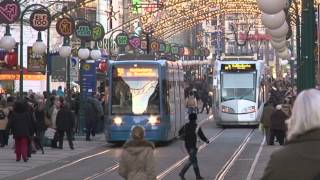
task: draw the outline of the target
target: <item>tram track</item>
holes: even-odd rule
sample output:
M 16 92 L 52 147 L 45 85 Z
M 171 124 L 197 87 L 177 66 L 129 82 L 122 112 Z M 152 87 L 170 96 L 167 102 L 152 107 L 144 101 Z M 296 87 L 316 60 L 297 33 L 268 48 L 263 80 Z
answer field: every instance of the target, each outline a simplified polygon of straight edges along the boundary
M 106 150 L 87 156 L 83 157 L 79 159 L 73 161 L 69 163 L 65 164 L 61 166 L 44 172 L 38 175 L 30 177 L 31 178 L 27 178 L 24 180 L 32 180 L 37 179 L 44 176 L 48 175 L 61 170 L 68 167 L 72 166 L 86 160 L 102 155 L 110 152 L 112 150 L 110 149 Z
M 252 129 L 247 135 L 241 144 L 240 144 L 236 150 L 231 156 L 228 160 L 224 165 L 220 171 L 219 171 L 215 177 L 215 180 L 223 180 L 230 169 L 238 158 L 239 156 L 243 151 L 249 142 L 253 134 L 255 129 Z
M 112 166 L 107 168 L 100 172 L 94 174 L 90 176 L 83 179 L 84 180 L 92 180 L 96 179 L 105 175 L 111 174 L 111 173 L 119 168 L 119 163 L 117 163 Z M 157 179 L 162 179 L 162 175 L 164 177 L 169 173 L 178 167 L 184 162 L 188 159 L 188 156 L 185 156 L 184 158 L 176 162 L 174 165 L 170 166 L 171 168 L 171 169 L 169 168 L 164 171 L 157 176 Z M 210 143 L 214 141 L 222 134 L 224 130 L 220 130 L 218 133 L 209 139 Z M 212 115 L 207 118 L 201 121 L 199 124 L 200 125 L 204 124 L 206 121 L 210 121 L 213 117 L 213 115 Z M 200 146 L 199 151 L 200 151 L 208 145 L 206 144 L 204 144 Z M 174 166 L 178 166 L 176 167 L 174 169 Z

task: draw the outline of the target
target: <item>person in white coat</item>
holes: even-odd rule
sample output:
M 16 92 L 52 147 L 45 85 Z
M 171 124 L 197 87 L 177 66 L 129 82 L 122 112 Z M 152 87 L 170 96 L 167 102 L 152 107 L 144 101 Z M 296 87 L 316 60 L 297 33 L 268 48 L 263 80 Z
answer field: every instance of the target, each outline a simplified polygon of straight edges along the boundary
M 124 144 L 120 162 L 118 174 L 126 180 L 156 180 L 153 150 L 155 148 L 154 144 L 144 139 L 144 128 L 140 126 L 135 126 L 132 130 L 131 135 L 132 139 L 128 141 Z

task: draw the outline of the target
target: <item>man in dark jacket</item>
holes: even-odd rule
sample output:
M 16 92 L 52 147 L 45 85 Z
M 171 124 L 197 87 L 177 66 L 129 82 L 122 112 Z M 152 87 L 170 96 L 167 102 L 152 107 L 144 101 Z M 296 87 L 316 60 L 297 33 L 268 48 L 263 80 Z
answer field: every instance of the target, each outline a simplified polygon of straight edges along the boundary
M 279 142 L 280 145 L 283 145 L 284 143 L 286 129 L 285 120 L 289 119 L 288 118 L 288 116 L 281 110 L 282 108 L 281 104 L 276 106 L 276 110 L 271 116 L 270 133 L 270 138 L 269 145 L 274 145 L 274 138 L 276 137 Z
M 182 129 L 180 129 L 179 134 L 184 134 L 185 146 L 189 155 L 189 159 L 188 163 L 184 165 L 184 166 L 179 174 L 182 180 L 186 180 L 185 179 L 184 175 L 192 164 L 196 177 L 197 180 L 200 180 L 205 179 L 200 175 L 200 171 L 198 166 L 197 153 L 198 150 L 196 145 L 197 141 L 197 133 L 201 140 L 202 140 L 207 143 L 209 143 L 209 141 L 205 136 L 202 131 L 201 126 L 198 130 L 198 132 L 196 132 L 197 126 L 196 119 L 197 121 L 197 114 L 193 113 L 191 113 L 190 115 L 189 113 L 189 118 L 190 122 L 185 125 L 184 125 Z
M 272 115 L 275 111 L 275 109 L 272 103 L 268 102 L 266 103 L 265 103 L 261 119 L 261 124 L 263 125 L 263 129 L 266 139 L 266 140 L 269 145 L 270 141 L 270 131 L 271 117 Z
M 63 147 L 63 142 L 64 134 L 66 131 L 68 141 L 69 143 L 70 149 L 74 149 L 73 143 L 72 140 L 72 135 L 75 122 L 74 121 L 74 117 L 67 103 L 64 103 L 57 115 L 56 123 L 59 136 L 59 148 L 62 149 Z

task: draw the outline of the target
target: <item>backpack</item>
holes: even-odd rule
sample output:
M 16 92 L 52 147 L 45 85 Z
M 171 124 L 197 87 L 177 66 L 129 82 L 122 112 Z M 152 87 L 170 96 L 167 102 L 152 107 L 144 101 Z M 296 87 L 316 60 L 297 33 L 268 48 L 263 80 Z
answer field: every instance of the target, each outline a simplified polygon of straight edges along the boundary
M 6 117 L 5 113 L 2 108 L 1 110 L 0 108 L 0 120 L 4 120 Z
M 178 139 L 183 141 L 187 140 L 185 139 L 186 137 L 186 133 L 187 135 L 186 130 L 186 125 L 182 126 L 178 132 Z
M 187 107 L 195 107 L 196 105 L 196 98 L 194 97 L 188 97 L 187 103 Z

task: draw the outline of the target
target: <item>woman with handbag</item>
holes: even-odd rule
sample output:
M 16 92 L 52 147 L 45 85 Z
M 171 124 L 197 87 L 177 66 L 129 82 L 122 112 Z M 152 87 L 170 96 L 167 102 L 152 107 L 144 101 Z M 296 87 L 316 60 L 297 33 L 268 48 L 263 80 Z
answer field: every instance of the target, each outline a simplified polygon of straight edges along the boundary
M 36 135 L 37 139 L 39 142 L 40 149 L 44 144 L 44 135 L 47 128 L 47 126 L 45 120 L 45 102 L 43 97 L 39 97 L 39 99 L 37 101 L 35 109 L 35 117 Z

